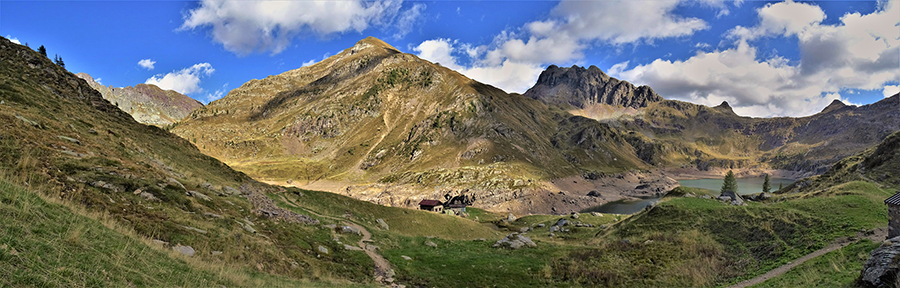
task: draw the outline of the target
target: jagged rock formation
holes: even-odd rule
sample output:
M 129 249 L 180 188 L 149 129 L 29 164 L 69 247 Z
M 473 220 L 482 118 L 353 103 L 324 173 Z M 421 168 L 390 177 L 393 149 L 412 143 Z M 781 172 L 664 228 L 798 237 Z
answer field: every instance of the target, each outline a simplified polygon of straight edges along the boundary
M 648 86 L 636 87 L 632 84 L 609 76 L 593 65 L 588 68 L 573 66 L 569 68 L 561 68 L 555 65 L 550 65 L 539 77 L 537 83 L 523 95 L 528 97 L 556 105 L 569 105 L 582 109 L 598 104 L 636 108 L 647 107 L 650 103 L 664 100 Z
M 172 90 L 164 90 L 152 84 L 139 84 L 132 87 L 117 88 L 110 86 L 104 86 L 98 83 L 89 75 L 84 72 L 75 74 L 86 81 L 91 87 L 100 92 L 103 98 L 131 115 L 134 119 L 140 123 L 161 126 L 165 126 L 176 122 L 182 119 L 198 108 L 203 107 L 202 103 L 189 97 Z

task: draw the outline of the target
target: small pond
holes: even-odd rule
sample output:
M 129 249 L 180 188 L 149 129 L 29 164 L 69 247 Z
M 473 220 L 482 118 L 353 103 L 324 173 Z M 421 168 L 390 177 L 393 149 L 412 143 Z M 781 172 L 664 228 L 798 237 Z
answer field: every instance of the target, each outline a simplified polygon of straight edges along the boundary
M 649 199 L 633 200 L 620 200 L 606 203 L 602 205 L 591 207 L 581 211 L 582 213 L 593 212 L 612 214 L 632 214 L 640 211 L 649 205 L 655 204 L 660 198 L 647 198 Z
M 762 191 L 762 186 L 764 182 L 764 177 L 754 177 L 752 178 L 738 178 L 736 179 L 738 190 L 738 194 L 743 195 L 763 192 Z M 677 180 L 681 185 L 686 187 L 701 188 L 716 191 L 720 191 L 724 181 L 721 177 L 716 179 L 703 179 Z M 770 178 L 771 191 L 775 191 L 778 190 L 780 184 L 787 186 L 796 181 L 792 179 L 778 178 Z

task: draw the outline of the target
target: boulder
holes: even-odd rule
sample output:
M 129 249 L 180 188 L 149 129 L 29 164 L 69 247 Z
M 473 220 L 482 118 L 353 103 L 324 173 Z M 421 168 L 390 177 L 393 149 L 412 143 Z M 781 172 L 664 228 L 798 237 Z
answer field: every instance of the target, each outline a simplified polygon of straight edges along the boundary
M 428 240 L 425 242 L 424 243 L 425 245 L 430 247 L 437 248 L 438 246 L 435 242 Z
M 384 229 L 385 230 L 389 230 L 389 226 L 388 225 L 383 219 L 379 218 L 380 219 L 376 219 L 376 221 L 380 228 Z
M 558 226 L 560 227 L 565 226 L 569 224 L 568 220 L 564 219 L 559 219 L 554 225 L 554 226 Z
M 529 237 L 523 236 L 518 233 L 511 233 L 504 238 L 496 242 L 492 247 L 497 248 L 507 248 L 515 250 L 524 247 L 535 247 L 537 246 Z
M 186 192 L 186 195 L 207 201 L 211 201 L 211 198 L 208 196 L 199 192 L 190 190 Z
M 602 213 L 596 212 L 591 212 L 591 215 L 597 217 L 602 217 L 603 215 Z
M 353 227 L 347 226 L 343 226 L 341 231 L 342 233 L 351 234 L 361 235 L 361 234 L 360 230 Z
M 509 213 L 507 219 L 506 217 L 506 221 L 511 222 L 515 221 L 518 218 L 516 217 L 511 213 Z
M 240 190 L 234 188 L 229 186 L 223 186 L 222 191 L 224 195 L 238 196 L 242 194 L 241 193 Z
M 183 246 L 179 244 L 179 245 L 174 246 L 173 249 L 174 250 L 186 256 L 190 257 L 194 256 L 195 252 L 195 250 L 190 246 Z
M 900 237 L 896 237 L 884 242 L 881 247 L 877 248 L 871 252 L 868 260 L 864 265 L 858 280 L 864 287 L 896 287 L 900 278 L 898 278 L 898 272 L 900 272 Z
M 173 178 L 169 177 L 168 179 L 167 177 L 167 183 L 172 186 L 178 187 L 183 190 L 185 190 L 185 186 L 177 180 Z
M 319 245 L 318 247 L 318 251 L 323 254 L 328 254 L 329 252 L 327 248 L 323 246 Z
M 570 217 L 573 219 L 577 219 L 579 218 L 579 214 L 576 212 L 571 212 Z

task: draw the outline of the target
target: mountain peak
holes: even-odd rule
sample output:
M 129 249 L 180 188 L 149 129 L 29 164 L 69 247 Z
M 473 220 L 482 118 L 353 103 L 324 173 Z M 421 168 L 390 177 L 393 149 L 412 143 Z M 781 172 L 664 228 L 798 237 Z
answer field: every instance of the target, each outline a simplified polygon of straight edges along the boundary
M 820 113 L 826 113 L 834 111 L 847 107 L 848 106 L 841 101 L 837 99 L 834 99 L 830 104 L 823 109 Z
M 546 70 L 542 72 L 535 86 L 528 90 L 524 95 L 534 99 L 539 99 L 548 103 L 560 105 L 569 105 L 579 108 L 584 108 L 591 105 L 598 104 L 636 108 L 647 107 L 650 103 L 664 100 L 647 86 L 638 87 L 626 81 L 622 81 L 609 76 L 596 66 L 591 66 L 587 68 L 575 65 L 568 68 L 561 68 L 555 65 L 550 65 Z
M 387 43 L 375 37 L 369 36 L 357 42 L 351 49 L 351 53 L 354 54 L 366 49 L 371 48 L 382 48 L 390 50 L 399 51 L 399 50 Z
M 732 107 L 729 105 L 727 101 L 724 101 L 719 105 L 712 108 L 719 110 L 723 112 L 732 113 L 730 114 L 735 114 Z

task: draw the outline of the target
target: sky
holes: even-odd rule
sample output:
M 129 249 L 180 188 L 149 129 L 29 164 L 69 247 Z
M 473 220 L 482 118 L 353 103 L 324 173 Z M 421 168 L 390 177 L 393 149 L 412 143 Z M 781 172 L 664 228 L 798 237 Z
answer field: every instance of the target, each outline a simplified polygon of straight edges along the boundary
M 900 0 L 866 1 L 775 2 L 710 0 L 552 1 L 501 0 L 485 1 L 321 0 L 238 1 L 218 0 L 184 1 L 30 1 L 0 0 L 0 36 L 35 49 L 43 44 L 51 57 L 60 55 L 71 73 L 86 72 L 103 84 L 119 87 L 148 83 L 175 90 L 205 103 L 219 99 L 249 80 L 260 79 L 317 62 L 350 47 L 365 37 L 374 36 L 401 50 L 460 72 L 469 77 L 511 92 L 524 93 L 548 65 L 596 67 L 619 79 L 649 86 L 665 98 L 715 106 L 726 100 L 738 115 L 758 117 L 801 116 L 816 114 L 835 99 L 854 105 L 871 104 L 900 91 Z

